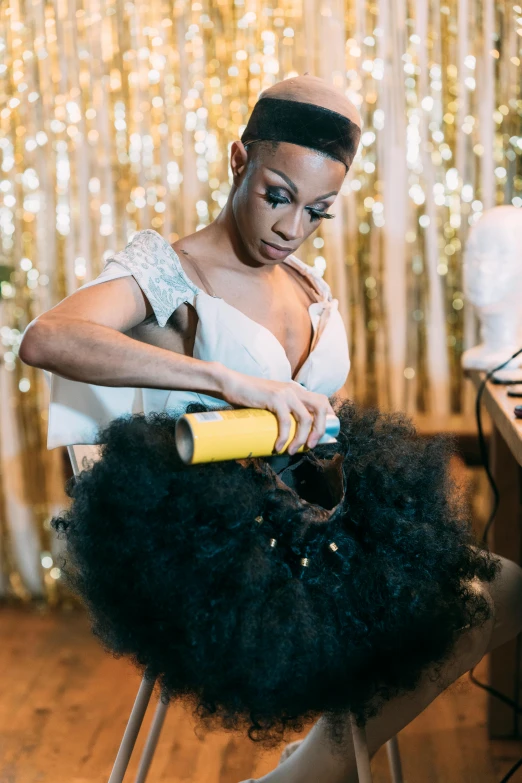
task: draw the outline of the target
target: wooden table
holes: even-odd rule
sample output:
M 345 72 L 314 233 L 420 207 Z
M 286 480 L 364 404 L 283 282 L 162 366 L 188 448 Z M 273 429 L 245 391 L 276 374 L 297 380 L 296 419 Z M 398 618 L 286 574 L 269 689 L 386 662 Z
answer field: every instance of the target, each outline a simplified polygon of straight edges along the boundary
M 489 539 L 491 550 L 522 565 L 522 420 L 516 419 L 513 412 L 515 405 L 522 404 L 522 398 L 507 397 L 507 386 L 496 385 L 488 382 L 482 398 L 492 423 L 489 458 L 491 470 L 500 494 L 499 508 Z M 490 654 L 490 685 L 522 704 L 522 638 L 520 636 Z M 522 737 L 522 716 L 518 715 L 509 707 L 494 697 L 489 697 L 488 724 L 490 736 L 495 738 Z M 472 370 L 468 375 L 477 390 L 480 386 L 484 373 Z

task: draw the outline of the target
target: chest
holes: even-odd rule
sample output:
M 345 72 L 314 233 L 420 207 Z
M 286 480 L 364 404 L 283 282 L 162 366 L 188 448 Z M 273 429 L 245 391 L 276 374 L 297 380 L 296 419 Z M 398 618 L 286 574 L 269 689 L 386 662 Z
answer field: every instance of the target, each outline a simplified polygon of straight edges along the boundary
M 297 369 L 309 353 L 313 332 L 309 309 L 313 299 L 301 287 L 290 282 L 289 284 L 276 290 L 263 285 L 240 291 L 229 290 L 225 300 L 229 305 L 272 333 L 283 347 L 293 369 Z
M 238 311 L 251 322 L 259 325 L 273 334 L 283 348 L 289 361 L 293 376 L 298 372 L 310 352 L 313 334 L 313 329 L 309 308 L 315 297 L 296 281 L 286 276 L 278 288 L 263 283 L 251 286 L 229 283 L 226 287 L 226 296 L 222 295 L 225 291 L 216 291 L 217 285 L 213 282 L 212 288 L 214 295 L 222 299 L 227 304 L 223 309 L 223 318 L 231 314 L 229 307 Z M 198 319 L 197 311 L 191 305 L 184 303 L 173 313 L 165 328 L 159 328 L 153 319 L 134 328 L 131 336 L 142 341 L 189 356 L 193 355 Z

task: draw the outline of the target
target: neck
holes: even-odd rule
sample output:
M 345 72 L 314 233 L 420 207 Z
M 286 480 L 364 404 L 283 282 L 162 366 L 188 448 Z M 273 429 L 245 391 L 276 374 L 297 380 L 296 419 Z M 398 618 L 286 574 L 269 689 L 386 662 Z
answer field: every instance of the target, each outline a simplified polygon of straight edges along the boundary
M 244 245 L 239 234 L 232 206 L 235 189 L 233 185 L 225 205 L 216 219 L 197 234 L 205 233 L 207 242 L 212 245 L 212 255 L 219 259 L 219 266 L 244 270 L 246 266 L 254 273 L 272 274 L 277 265 L 259 263 L 251 257 Z

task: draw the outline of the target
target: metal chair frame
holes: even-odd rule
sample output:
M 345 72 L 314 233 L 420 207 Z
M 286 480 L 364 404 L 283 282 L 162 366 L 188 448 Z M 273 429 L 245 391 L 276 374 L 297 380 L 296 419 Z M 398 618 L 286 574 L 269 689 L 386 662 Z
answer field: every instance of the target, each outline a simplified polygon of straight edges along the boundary
M 142 680 L 118 751 L 108 783 L 123 783 L 126 772 L 154 689 L 155 681 L 150 679 L 145 675 Z M 160 696 L 140 760 L 135 783 L 145 783 L 149 772 L 165 719 L 168 705 Z M 372 777 L 365 728 L 360 728 L 352 718 L 351 727 L 359 783 L 372 783 Z M 389 765 L 393 783 L 404 783 L 398 741 L 396 736 L 387 742 L 386 746 Z M 68 446 L 68 451 L 74 475 L 78 475 L 80 471 L 75 446 Z

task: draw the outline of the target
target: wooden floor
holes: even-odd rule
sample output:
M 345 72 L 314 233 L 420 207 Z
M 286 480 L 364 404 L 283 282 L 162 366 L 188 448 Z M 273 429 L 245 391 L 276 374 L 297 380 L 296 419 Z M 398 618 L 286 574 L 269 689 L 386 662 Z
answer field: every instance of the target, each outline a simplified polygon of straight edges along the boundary
M 86 617 L 81 613 L 39 615 L 32 610 L 0 609 L 0 783 L 107 783 L 111 768 L 139 682 L 138 676 L 126 662 L 114 659 L 104 653 L 90 633 Z M 522 742 L 488 742 L 485 724 L 485 695 L 463 678 L 399 736 L 407 783 L 497 783 L 522 752 Z M 277 762 L 279 750 L 264 754 L 249 740 L 222 732 L 208 735 L 204 740 L 196 738 L 191 717 L 177 706 L 169 710 L 149 779 L 151 783 L 237 783 L 245 778 L 265 775 Z M 389 783 L 385 754 L 382 750 L 374 761 L 375 783 Z M 131 781 L 136 768 L 135 760 L 127 777 Z M 520 782 L 522 774 L 520 770 L 513 779 Z M 480 676 L 485 677 L 484 662 L 480 668 Z M 149 708 L 147 727 L 153 710 Z

